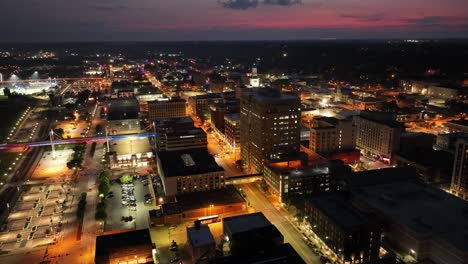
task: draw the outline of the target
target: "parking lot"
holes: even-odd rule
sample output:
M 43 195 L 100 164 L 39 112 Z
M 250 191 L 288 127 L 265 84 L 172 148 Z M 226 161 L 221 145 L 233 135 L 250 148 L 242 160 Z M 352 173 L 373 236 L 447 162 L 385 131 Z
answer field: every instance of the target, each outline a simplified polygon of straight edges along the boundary
M 76 208 L 74 201 L 75 188 L 64 184 L 55 184 L 45 185 L 30 186 L 22 193 L 14 207 L 12 208 L 7 220 L 0 233 L 0 240 L 1 250 L 6 251 L 12 251 L 23 248 L 31 248 L 52 243 L 61 237 L 65 229 L 69 230 L 70 224 L 76 220 L 75 214 Z
M 106 198 L 108 203 L 107 214 L 108 214 L 105 225 L 105 231 L 108 231 L 124 229 L 139 229 L 148 227 L 148 211 L 156 208 L 154 207 L 151 199 L 155 199 L 153 198 L 149 188 L 152 187 L 150 180 L 145 177 L 141 177 L 140 179 L 136 179 L 130 184 L 120 184 L 118 180 L 112 182 L 109 194 Z M 147 181 L 147 185 L 143 184 Z

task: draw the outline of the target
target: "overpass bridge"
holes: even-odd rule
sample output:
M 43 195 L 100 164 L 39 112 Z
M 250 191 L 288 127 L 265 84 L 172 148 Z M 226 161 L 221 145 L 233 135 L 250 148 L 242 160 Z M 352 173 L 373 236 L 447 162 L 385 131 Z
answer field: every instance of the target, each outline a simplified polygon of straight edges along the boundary
M 105 142 L 113 140 L 130 139 L 136 139 L 154 137 L 156 133 L 140 133 L 138 134 L 112 135 L 110 135 L 99 137 L 95 137 L 73 138 L 67 139 L 51 140 L 31 142 L 27 142 L 11 143 L 0 145 L 0 150 L 20 148 L 35 147 L 47 146 L 52 145 L 72 144 L 92 142 Z

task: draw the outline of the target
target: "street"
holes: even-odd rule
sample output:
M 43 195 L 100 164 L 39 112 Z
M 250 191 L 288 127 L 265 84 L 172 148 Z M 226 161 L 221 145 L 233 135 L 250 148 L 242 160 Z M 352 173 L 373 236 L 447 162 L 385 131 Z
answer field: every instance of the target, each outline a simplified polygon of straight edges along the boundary
M 262 212 L 269 221 L 278 228 L 284 237 L 284 243 L 290 243 L 297 252 L 307 264 L 317 263 L 321 263 L 319 258 L 306 243 L 302 237 L 302 235 L 294 226 L 290 220 L 291 216 L 286 210 L 280 207 L 280 205 L 273 205 L 257 187 L 253 184 L 244 184 L 240 186 L 247 196 L 247 200 L 254 209 L 259 212 Z

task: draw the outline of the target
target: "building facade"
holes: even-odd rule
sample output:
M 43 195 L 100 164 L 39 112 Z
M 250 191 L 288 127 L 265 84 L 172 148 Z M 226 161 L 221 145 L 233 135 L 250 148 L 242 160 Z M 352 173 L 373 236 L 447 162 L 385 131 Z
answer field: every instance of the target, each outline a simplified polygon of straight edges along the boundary
M 188 104 L 192 114 L 198 117 L 203 120 L 209 120 L 210 118 L 210 105 L 224 102 L 224 98 L 220 94 L 216 93 L 218 94 L 209 94 L 193 96 L 188 98 Z
M 371 156 L 387 163 L 391 163 L 392 157 L 398 150 L 400 146 L 400 138 L 403 128 L 400 123 L 393 120 L 375 118 L 371 115 L 368 115 L 361 112 L 359 116 L 354 116 L 354 124 L 356 127 L 356 146 L 365 154 Z
M 456 144 L 455 156 L 454 161 L 452 178 L 451 187 L 451 192 L 456 195 L 464 199 L 468 199 L 468 139 L 459 139 Z
M 314 119 L 310 130 L 310 139 L 309 146 L 311 150 L 320 154 L 336 152 L 355 149 L 356 145 L 356 129 L 351 119 L 345 119 L 341 120 L 334 118 L 323 117 Z
M 152 101 L 148 102 L 148 106 L 149 120 L 153 120 L 165 118 L 177 118 L 186 116 L 186 101 L 182 99 L 171 99 L 173 100 L 164 101 L 160 100 Z
M 310 225 L 313 231 L 334 253 L 338 259 L 338 263 L 365 263 L 379 260 L 379 251 L 381 243 L 381 231 L 380 227 L 369 219 L 363 214 L 350 205 L 350 203 L 346 201 L 346 197 L 342 197 L 337 194 L 326 195 L 312 198 L 306 201 L 305 210 L 305 214 Z
M 156 134 L 157 146 L 157 151 L 167 151 L 206 147 L 207 145 L 207 135 L 202 129 L 193 127 L 195 128 L 179 130 L 162 131 Z
M 332 186 L 331 171 L 327 165 L 327 164 L 318 165 L 313 167 L 307 167 L 301 166 L 301 161 L 291 161 L 289 162 L 279 162 L 267 164 L 264 168 L 264 179 L 273 192 L 279 196 L 280 200 L 290 197 L 295 197 L 306 196 L 331 191 Z
M 277 160 L 286 158 L 295 155 L 299 152 L 300 146 L 301 111 L 299 98 L 295 95 L 283 93 L 267 88 L 261 88 L 261 89 L 244 92 L 242 96 L 241 103 L 240 124 L 241 158 L 249 171 L 255 171 L 259 172 L 263 170 L 263 165 L 266 160 Z
M 224 116 L 225 132 L 225 137 L 226 141 L 231 147 L 238 148 L 240 147 L 240 116 L 239 112 L 234 114 L 228 114 Z
M 209 154 L 207 148 L 197 148 L 195 149 L 188 149 L 172 151 L 157 152 L 156 158 L 158 171 L 161 178 L 164 191 L 166 196 L 173 196 L 182 193 L 193 192 L 223 188 L 225 184 L 224 169 L 218 165 L 211 154 Z

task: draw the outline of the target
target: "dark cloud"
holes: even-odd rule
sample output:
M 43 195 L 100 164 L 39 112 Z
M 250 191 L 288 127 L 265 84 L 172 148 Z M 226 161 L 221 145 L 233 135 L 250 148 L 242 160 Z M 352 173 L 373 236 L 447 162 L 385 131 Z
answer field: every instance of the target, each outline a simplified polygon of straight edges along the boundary
M 264 0 L 262 3 L 262 4 L 271 5 L 288 6 L 299 4 L 302 4 L 302 0 Z
M 411 24 L 422 26 L 438 25 L 441 24 L 448 22 L 453 19 L 451 17 L 433 16 L 425 16 L 427 17 L 416 18 L 404 19 L 404 22 Z
M 241 10 L 252 9 L 256 8 L 260 5 L 267 5 L 286 6 L 290 6 L 300 4 L 302 3 L 302 0 L 229 0 L 221 1 L 223 0 L 218 0 L 218 3 L 221 3 L 224 8 L 232 9 L 237 10 Z
M 95 9 L 95 10 L 107 12 L 108 11 L 114 11 L 123 9 L 127 8 L 126 6 L 122 5 L 104 5 L 100 4 L 102 5 L 95 5 L 91 7 Z
M 346 13 L 342 13 L 344 14 L 339 14 L 339 17 L 344 18 L 349 18 L 354 19 L 359 21 L 368 22 L 374 22 L 383 20 L 385 17 L 386 16 L 385 13 L 381 13 L 363 14 L 358 14 Z
M 255 8 L 258 6 L 259 2 L 258 0 L 229 0 L 225 1 L 220 1 L 224 8 L 239 10 L 244 10 L 248 9 Z

